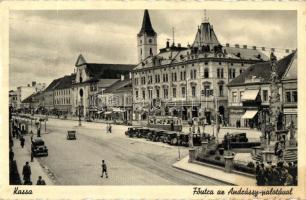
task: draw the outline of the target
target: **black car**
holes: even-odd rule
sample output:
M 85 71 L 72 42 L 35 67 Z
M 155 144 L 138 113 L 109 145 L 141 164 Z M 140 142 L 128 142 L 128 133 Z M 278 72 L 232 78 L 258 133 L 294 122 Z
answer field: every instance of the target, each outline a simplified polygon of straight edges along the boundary
M 41 139 L 39 138 L 35 138 L 37 139 L 33 139 L 31 148 L 32 150 L 33 155 L 34 157 L 39 156 L 48 156 L 48 149 L 45 145 L 44 141 Z
M 132 127 L 128 128 L 128 129 L 125 133 L 127 136 L 132 137 L 136 137 L 137 136 L 139 131 L 139 127 Z
M 67 132 L 67 140 L 76 140 L 76 131 L 75 130 L 71 130 Z

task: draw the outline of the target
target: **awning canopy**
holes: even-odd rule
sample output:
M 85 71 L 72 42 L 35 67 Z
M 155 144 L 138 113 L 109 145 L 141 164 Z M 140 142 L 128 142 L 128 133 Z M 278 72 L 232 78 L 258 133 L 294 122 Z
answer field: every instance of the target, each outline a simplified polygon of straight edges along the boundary
M 259 90 L 248 90 L 244 91 L 244 92 L 241 100 L 244 101 L 254 101 L 256 98 L 259 92 Z
M 258 111 L 254 110 L 247 110 L 241 118 L 244 119 L 250 119 L 254 118 L 255 114 L 256 115 Z

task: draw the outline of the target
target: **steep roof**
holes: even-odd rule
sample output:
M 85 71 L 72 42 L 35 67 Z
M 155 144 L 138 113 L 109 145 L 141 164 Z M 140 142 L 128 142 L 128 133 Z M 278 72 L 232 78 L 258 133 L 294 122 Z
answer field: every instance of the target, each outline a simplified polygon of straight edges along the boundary
M 122 64 L 103 64 L 91 63 L 87 63 L 86 72 L 87 72 L 89 76 L 93 78 L 93 80 L 104 79 L 120 78 L 121 73 L 122 74 L 126 74 L 133 70 L 133 69 L 135 66 L 136 65 Z
M 195 39 L 192 46 L 195 47 L 202 47 L 203 45 L 207 45 L 216 46 L 220 45 L 220 44 L 214 31 L 212 25 L 211 26 L 209 22 L 205 22 L 201 24 L 201 25 L 198 29 Z
M 58 79 L 53 80 L 44 91 L 46 92 L 54 90 L 58 85 L 60 83 L 61 79 L 62 78 L 58 78 Z
M 41 93 L 34 93 L 32 94 L 23 100 L 22 103 L 33 103 L 38 101 L 39 100 L 34 97 L 36 97 Z
M 49 85 L 44 91 L 46 92 L 58 89 L 63 89 L 71 87 L 72 84 L 75 79 L 76 75 L 74 74 L 70 74 L 72 75 L 67 75 L 63 77 L 53 80 Z
M 139 33 L 138 32 L 138 36 L 143 36 L 141 35 L 146 34 L 150 36 L 155 36 L 156 34 L 156 33 L 153 28 L 151 22 L 148 10 L 146 9 L 144 12 L 143 20 L 141 29 Z
M 285 73 L 283 77 L 284 80 L 288 80 L 297 79 L 297 52 L 296 50 L 294 57 L 293 57 L 289 67 L 288 68 Z
M 237 77 L 231 81 L 228 85 L 229 86 L 241 85 L 245 84 L 245 80 L 250 77 L 255 76 L 256 78 L 260 78 L 263 80 L 260 82 L 266 83 L 270 82 L 271 73 L 271 69 L 270 62 L 261 62 L 263 63 L 258 63 L 250 66 L 242 73 Z M 277 73 L 279 78 L 282 78 L 284 74 L 292 60 L 294 53 L 292 53 L 277 62 L 276 65 Z
M 76 77 L 76 75 L 74 74 L 70 75 L 68 75 L 61 78 L 59 84 L 54 88 L 57 89 L 63 89 L 70 88 L 72 85 Z
M 112 85 L 103 92 L 106 93 L 114 93 L 122 91 L 125 91 L 129 89 L 132 89 L 132 83 L 130 79 L 124 79 L 123 81 L 119 80 Z

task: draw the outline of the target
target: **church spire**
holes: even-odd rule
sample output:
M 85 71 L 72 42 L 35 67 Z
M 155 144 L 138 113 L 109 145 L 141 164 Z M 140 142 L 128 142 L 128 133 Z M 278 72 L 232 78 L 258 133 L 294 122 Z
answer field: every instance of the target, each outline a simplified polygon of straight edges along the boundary
M 138 32 L 138 36 L 140 36 L 144 34 L 147 34 L 149 36 L 155 36 L 156 34 L 156 33 L 153 28 L 151 22 L 148 10 L 146 9 L 145 8 L 143 20 L 142 27 L 139 33 Z

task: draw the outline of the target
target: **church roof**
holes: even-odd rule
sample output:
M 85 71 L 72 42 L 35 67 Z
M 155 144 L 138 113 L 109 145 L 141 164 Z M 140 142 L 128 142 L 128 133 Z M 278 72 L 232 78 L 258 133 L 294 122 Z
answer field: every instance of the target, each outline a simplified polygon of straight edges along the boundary
M 209 22 L 205 22 L 201 24 L 200 29 L 199 27 L 194 41 L 192 46 L 195 47 L 201 47 L 204 45 L 211 45 L 216 46 L 220 45 L 220 44 L 214 31 L 212 25 L 211 26 Z
M 139 33 L 138 32 L 138 36 L 143 36 L 141 35 L 146 34 L 150 36 L 155 36 L 156 34 L 156 33 L 153 28 L 151 22 L 148 10 L 147 9 L 144 11 L 144 15 L 141 29 Z
M 270 62 L 261 62 L 263 63 L 258 63 L 250 66 L 242 73 L 228 84 L 228 86 L 234 86 L 243 85 L 245 84 L 245 80 L 251 77 L 255 76 L 256 78 L 260 78 L 262 79 L 261 83 L 268 83 L 270 82 L 271 72 L 272 72 Z M 277 73 L 279 78 L 283 77 L 288 67 L 289 67 L 293 57 L 294 57 L 294 53 L 292 53 L 277 62 L 276 65 Z
M 121 78 L 119 77 L 123 74 L 127 74 L 131 71 L 132 71 L 135 66 L 136 65 L 124 64 L 103 64 L 91 63 L 87 63 L 86 66 L 86 71 L 89 76 L 93 78 L 92 80 L 107 79 L 114 79 Z

